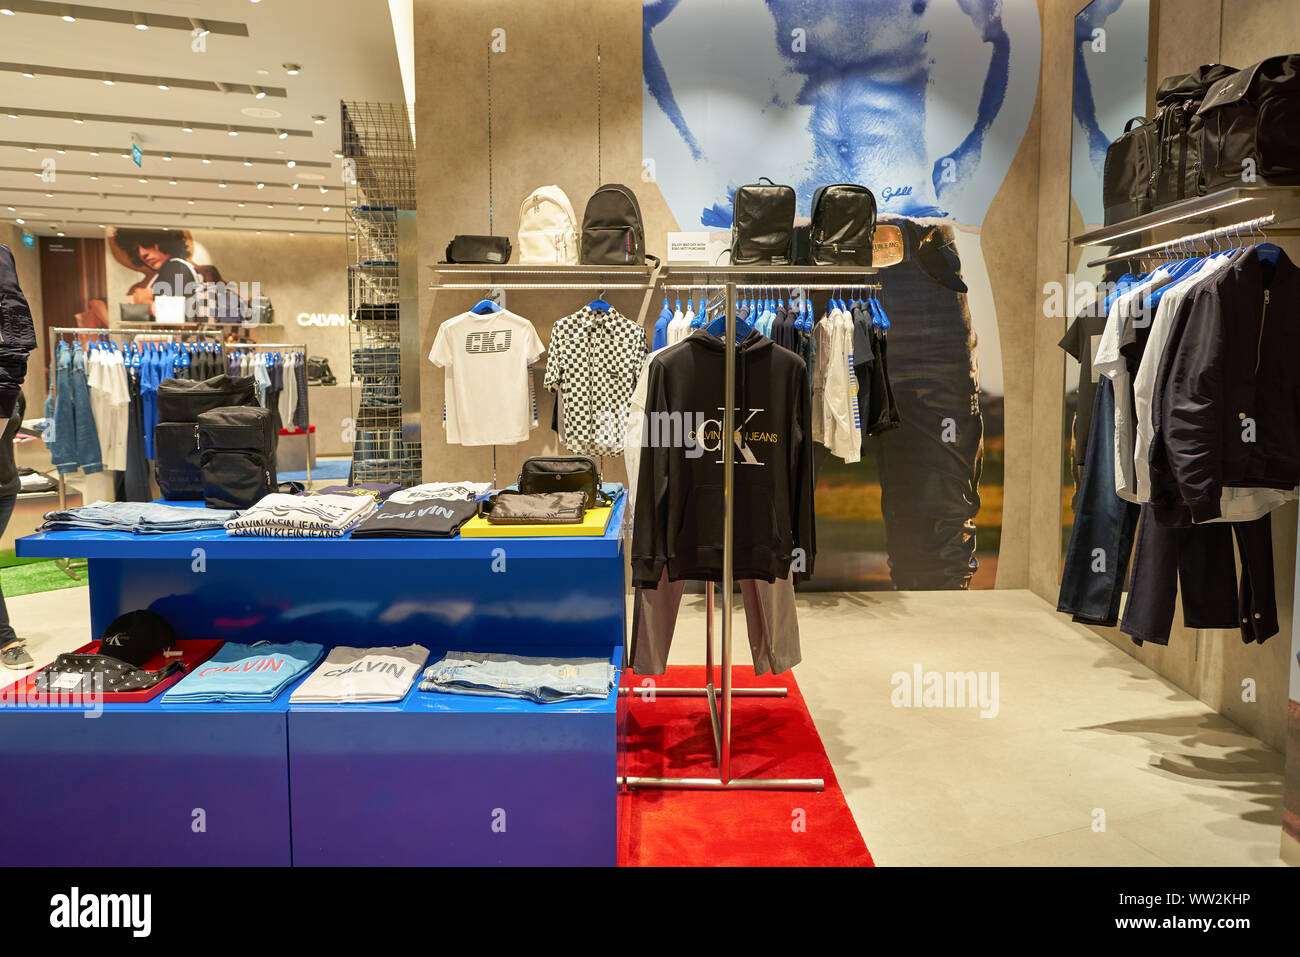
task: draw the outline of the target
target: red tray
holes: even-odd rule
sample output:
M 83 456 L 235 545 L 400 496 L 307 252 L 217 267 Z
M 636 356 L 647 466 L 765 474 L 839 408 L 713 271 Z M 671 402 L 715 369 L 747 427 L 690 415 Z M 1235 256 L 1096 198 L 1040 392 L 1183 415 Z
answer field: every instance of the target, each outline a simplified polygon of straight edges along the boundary
M 159 671 L 175 660 L 185 664 L 185 671 L 174 675 L 145 690 L 128 692 L 103 692 L 97 696 L 97 700 L 114 703 L 129 702 L 147 702 L 168 689 L 196 667 L 211 658 L 224 645 L 224 640 L 214 639 L 177 640 L 174 650 L 182 651 L 181 657 L 166 657 L 160 652 L 144 664 L 142 670 Z M 48 698 L 63 706 L 82 704 L 82 695 L 75 692 L 61 692 L 56 695 L 48 695 L 36 690 L 35 679 L 45 668 L 26 675 L 0 693 L 0 698 L 19 701 L 33 705 L 40 705 Z M 100 640 L 93 640 L 73 652 L 80 654 L 94 654 L 99 652 Z

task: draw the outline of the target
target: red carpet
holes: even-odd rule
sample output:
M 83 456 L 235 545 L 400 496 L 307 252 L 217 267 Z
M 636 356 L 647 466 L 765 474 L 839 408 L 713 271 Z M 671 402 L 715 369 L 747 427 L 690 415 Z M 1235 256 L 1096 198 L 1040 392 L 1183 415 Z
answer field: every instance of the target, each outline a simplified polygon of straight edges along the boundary
M 873 861 L 848 807 L 804 701 L 791 673 L 757 679 L 749 667 L 734 667 L 736 686 L 784 686 L 790 690 L 786 698 L 733 698 L 732 776 L 740 777 L 824 778 L 825 791 L 701 790 L 641 790 L 620 794 L 620 866 L 873 866 Z M 626 719 L 627 747 L 626 773 L 630 776 L 716 777 L 707 701 L 702 697 L 660 697 L 651 702 L 632 694 Z M 704 667 L 672 667 L 655 682 L 664 687 L 702 687 Z M 627 673 L 623 681 L 635 689 L 646 679 Z

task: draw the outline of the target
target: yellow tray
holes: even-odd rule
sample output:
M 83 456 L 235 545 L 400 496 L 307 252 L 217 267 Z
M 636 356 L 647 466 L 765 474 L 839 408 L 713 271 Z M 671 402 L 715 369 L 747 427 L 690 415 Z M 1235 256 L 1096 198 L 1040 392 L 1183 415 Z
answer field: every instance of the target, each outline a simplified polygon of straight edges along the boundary
M 475 516 L 461 527 L 459 535 L 463 538 L 539 537 L 603 536 L 612 511 L 612 507 L 599 507 L 586 511 L 583 522 L 572 524 L 493 525 L 481 516 Z

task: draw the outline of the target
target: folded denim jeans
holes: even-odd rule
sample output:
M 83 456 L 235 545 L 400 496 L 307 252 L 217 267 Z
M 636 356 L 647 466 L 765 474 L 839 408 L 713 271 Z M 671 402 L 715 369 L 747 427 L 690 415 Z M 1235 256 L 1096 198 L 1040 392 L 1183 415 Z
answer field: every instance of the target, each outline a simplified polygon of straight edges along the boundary
M 139 534 L 155 534 L 223 528 L 225 522 L 239 515 L 238 511 L 167 505 L 158 503 L 114 502 L 97 502 L 90 505 L 47 512 L 41 530 L 59 531 L 68 530 L 95 530 L 124 531 Z
M 470 652 L 451 652 L 425 669 L 419 690 L 472 695 L 523 698 L 543 704 L 568 700 L 607 698 L 617 679 L 616 670 L 608 659 L 595 657 L 560 658 L 519 656 L 506 654 Z

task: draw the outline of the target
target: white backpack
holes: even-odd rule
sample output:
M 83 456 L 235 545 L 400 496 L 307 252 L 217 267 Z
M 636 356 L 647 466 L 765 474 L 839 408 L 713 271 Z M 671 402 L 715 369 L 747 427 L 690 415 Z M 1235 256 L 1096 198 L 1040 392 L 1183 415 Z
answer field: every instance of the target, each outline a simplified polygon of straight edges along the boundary
M 580 234 L 573 208 L 566 194 L 556 185 L 538 188 L 525 199 L 520 208 L 518 243 L 520 264 L 577 265 L 579 261 L 579 246 Z

